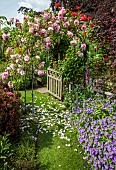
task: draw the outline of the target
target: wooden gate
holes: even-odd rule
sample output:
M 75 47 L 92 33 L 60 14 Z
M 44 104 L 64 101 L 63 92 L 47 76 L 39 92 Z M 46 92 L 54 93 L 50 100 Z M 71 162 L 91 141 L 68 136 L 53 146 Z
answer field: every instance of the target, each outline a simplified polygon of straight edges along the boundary
M 63 91 L 63 81 L 62 77 L 58 71 L 56 71 L 53 69 L 49 67 L 47 70 L 47 88 L 49 93 L 52 94 L 52 95 L 60 100 L 62 100 L 62 97 L 63 93 L 62 95 Z

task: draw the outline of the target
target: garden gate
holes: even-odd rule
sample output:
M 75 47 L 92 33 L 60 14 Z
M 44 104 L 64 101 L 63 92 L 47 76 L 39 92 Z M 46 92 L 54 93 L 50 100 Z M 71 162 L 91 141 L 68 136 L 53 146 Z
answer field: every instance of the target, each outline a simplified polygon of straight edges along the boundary
M 60 73 L 57 71 L 49 67 L 47 70 L 47 88 L 49 93 L 52 94 L 52 95 L 60 100 L 62 100 L 62 98 L 63 94 L 62 96 L 63 90 L 63 79 Z

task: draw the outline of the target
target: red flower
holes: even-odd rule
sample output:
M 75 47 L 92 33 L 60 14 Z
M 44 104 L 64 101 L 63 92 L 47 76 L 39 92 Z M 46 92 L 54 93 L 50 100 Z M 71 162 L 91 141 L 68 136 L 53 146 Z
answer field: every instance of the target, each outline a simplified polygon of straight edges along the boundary
M 90 27 L 94 27 L 94 24 L 90 24 Z
M 61 6 L 61 4 L 60 3 L 56 3 L 55 7 L 57 8 Z
M 76 6 L 76 9 L 79 10 L 82 8 L 80 6 Z
M 105 61 L 108 62 L 109 60 L 108 56 L 107 58 L 106 56 Z
M 90 17 L 87 18 L 89 22 L 91 20 L 93 19 Z
M 74 17 L 78 15 L 78 12 L 74 12 L 73 11 L 72 16 L 74 16 Z
M 84 31 L 85 36 L 87 32 Z
M 80 21 L 86 21 L 87 19 L 87 18 L 84 14 L 80 14 L 81 18 L 80 16 Z

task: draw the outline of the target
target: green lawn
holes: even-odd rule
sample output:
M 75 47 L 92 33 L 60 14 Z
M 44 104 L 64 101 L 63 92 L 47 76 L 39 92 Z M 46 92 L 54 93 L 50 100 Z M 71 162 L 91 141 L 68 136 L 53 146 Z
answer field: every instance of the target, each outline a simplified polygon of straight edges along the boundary
M 34 91 L 34 97 L 35 105 L 38 106 L 38 110 L 32 116 L 31 112 L 28 116 L 24 115 L 23 120 L 23 131 L 21 137 L 20 144 L 19 142 L 15 148 L 16 152 L 15 156 L 16 168 L 18 170 L 19 167 L 30 167 L 27 169 L 33 170 L 37 170 L 35 169 L 42 170 L 82 170 L 86 169 L 90 170 L 90 168 L 88 168 L 87 163 L 83 158 L 82 150 L 78 142 L 75 134 L 74 133 L 72 128 L 68 122 L 68 118 L 66 122 L 65 116 L 71 113 L 65 108 L 65 104 L 61 102 L 56 99 L 55 99 L 47 94 L 42 94 L 37 91 Z M 27 91 L 27 102 L 31 102 L 31 91 Z M 21 92 L 22 96 L 22 100 L 25 92 Z M 35 133 L 38 132 L 37 134 Z

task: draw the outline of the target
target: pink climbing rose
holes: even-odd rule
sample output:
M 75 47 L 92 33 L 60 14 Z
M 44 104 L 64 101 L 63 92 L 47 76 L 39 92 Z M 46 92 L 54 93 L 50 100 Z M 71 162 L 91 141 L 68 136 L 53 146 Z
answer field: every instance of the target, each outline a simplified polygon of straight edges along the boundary
M 43 76 L 44 74 L 44 70 L 38 70 L 38 74 L 39 76 Z
M 24 58 L 24 62 L 25 60 L 26 62 L 30 60 L 28 59 L 30 59 L 28 55 L 27 54 Z

